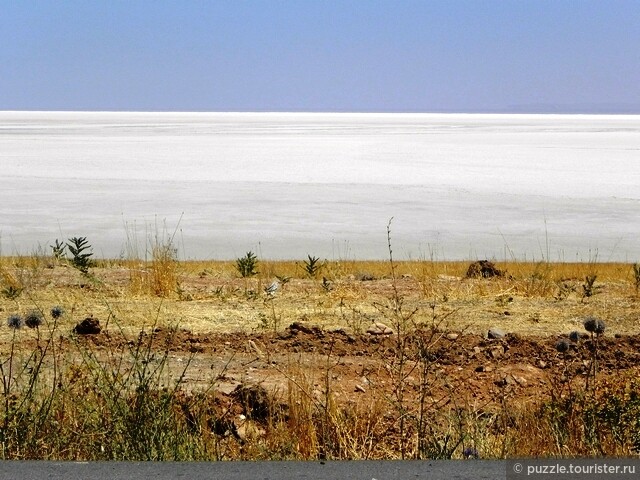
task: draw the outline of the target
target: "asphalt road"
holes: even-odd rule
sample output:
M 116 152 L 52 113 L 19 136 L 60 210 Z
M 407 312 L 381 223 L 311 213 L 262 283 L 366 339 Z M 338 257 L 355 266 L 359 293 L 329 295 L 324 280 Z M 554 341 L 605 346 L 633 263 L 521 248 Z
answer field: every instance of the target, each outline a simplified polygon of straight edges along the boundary
M 494 479 L 506 478 L 505 461 L 493 461 L 472 460 L 468 461 L 398 461 L 282 462 L 168 462 L 164 463 L 148 462 L 90 462 L 8 461 L 0 462 L 0 480 L 43 479 L 143 479 L 166 480 L 174 479 L 251 480 L 278 480 L 301 479 L 326 480 L 348 479 L 361 480 L 396 480 L 420 479 L 439 480 L 462 479 Z

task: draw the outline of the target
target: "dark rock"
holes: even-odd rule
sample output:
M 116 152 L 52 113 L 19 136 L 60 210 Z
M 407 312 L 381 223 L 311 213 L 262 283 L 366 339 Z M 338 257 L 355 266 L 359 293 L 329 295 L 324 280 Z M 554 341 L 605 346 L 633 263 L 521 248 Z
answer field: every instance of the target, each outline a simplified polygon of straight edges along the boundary
M 317 325 L 313 325 L 302 322 L 294 322 L 288 327 L 291 333 L 296 333 L 299 331 L 308 334 L 313 334 L 317 335 L 322 333 L 322 328 Z
M 493 371 L 493 367 L 489 365 L 481 365 L 475 368 L 475 372 L 480 373 L 488 373 Z
M 86 317 L 83 321 L 79 323 L 74 327 L 73 332 L 80 335 L 95 335 L 101 333 L 101 327 L 99 323 L 99 320 L 92 317 Z

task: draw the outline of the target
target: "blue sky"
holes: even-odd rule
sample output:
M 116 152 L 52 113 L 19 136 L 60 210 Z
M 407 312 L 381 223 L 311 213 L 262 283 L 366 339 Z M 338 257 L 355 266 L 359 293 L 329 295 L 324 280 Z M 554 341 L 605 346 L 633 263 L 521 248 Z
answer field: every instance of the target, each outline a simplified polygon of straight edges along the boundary
M 0 0 L 0 110 L 240 111 L 516 112 L 550 111 L 640 113 L 640 0 L 470 0 L 335 0 L 124 1 Z

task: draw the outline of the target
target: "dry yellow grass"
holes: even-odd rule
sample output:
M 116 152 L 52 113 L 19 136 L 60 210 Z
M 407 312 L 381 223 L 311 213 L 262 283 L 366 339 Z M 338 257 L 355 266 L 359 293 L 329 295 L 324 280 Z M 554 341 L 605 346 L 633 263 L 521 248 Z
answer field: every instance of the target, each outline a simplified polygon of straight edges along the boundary
M 316 279 L 307 275 L 302 261 L 260 261 L 257 276 L 246 279 L 239 278 L 233 261 L 198 261 L 180 262 L 165 257 L 151 261 L 100 261 L 87 278 L 68 265 L 57 265 L 47 257 L 2 257 L 0 261 L 0 311 L 5 317 L 37 309 L 47 313 L 55 304 L 64 307 L 63 328 L 71 327 L 90 314 L 111 327 L 133 332 L 153 323 L 176 325 L 197 332 L 255 331 L 284 328 L 294 321 L 304 320 L 330 328 L 339 326 L 363 331 L 371 322 L 388 320 L 384 306 L 393 301 L 394 292 L 390 264 L 384 261 L 326 262 Z M 523 334 L 553 335 L 579 328 L 585 315 L 594 315 L 607 320 L 607 333 L 637 333 L 638 303 L 632 265 L 619 263 L 497 263 L 507 276 L 490 279 L 469 279 L 465 277 L 469 262 L 408 261 L 395 263 L 396 286 L 406 311 L 418 310 L 413 320 L 420 324 L 447 317 L 444 323 L 448 329 L 481 333 L 493 326 Z M 291 279 L 270 298 L 263 291 L 276 277 Z M 596 274 L 594 296 L 583 297 L 585 277 Z M 0 336 L 7 338 L 10 329 L 0 328 Z M 13 299 L 10 288 L 20 292 Z

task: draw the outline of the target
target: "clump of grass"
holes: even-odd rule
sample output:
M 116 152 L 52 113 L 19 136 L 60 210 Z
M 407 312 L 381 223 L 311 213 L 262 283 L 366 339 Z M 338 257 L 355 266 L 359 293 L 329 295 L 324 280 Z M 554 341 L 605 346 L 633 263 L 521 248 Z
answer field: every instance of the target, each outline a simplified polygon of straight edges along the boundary
M 153 294 L 160 297 L 166 297 L 177 291 L 179 286 L 178 273 L 177 271 L 179 263 L 177 259 L 177 251 L 170 242 L 166 244 L 154 245 L 152 251 L 151 274 L 151 289 Z
M 583 289 L 582 296 L 583 299 L 591 297 L 597 293 L 600 287 L 595 285 L 596 280 L 598 276 L 595 274 L 588 274 L 585 278 L 582 288 Z
M 178 257 L 178 250 L 175 245 L 175 237 L 178 230 L 178 226 L 170 235 L 164 226 L 161 232 L 157 225 L 154 236 L 149 236 L 143 259 L 138 252 L 138 244 L 135 229 L 127 230 L 127 264 L 129 268 L 129 290 L 135 294 L 146 294 L 166 298 L 180 291 L 180 263 Z
M 15 300 L 21 295 L 24 290 L 24 284 L 12 273 L 8 269 L 0 268 L 0 282 L 1 287 L 0 291 L 4 297 L 10 300 Z

